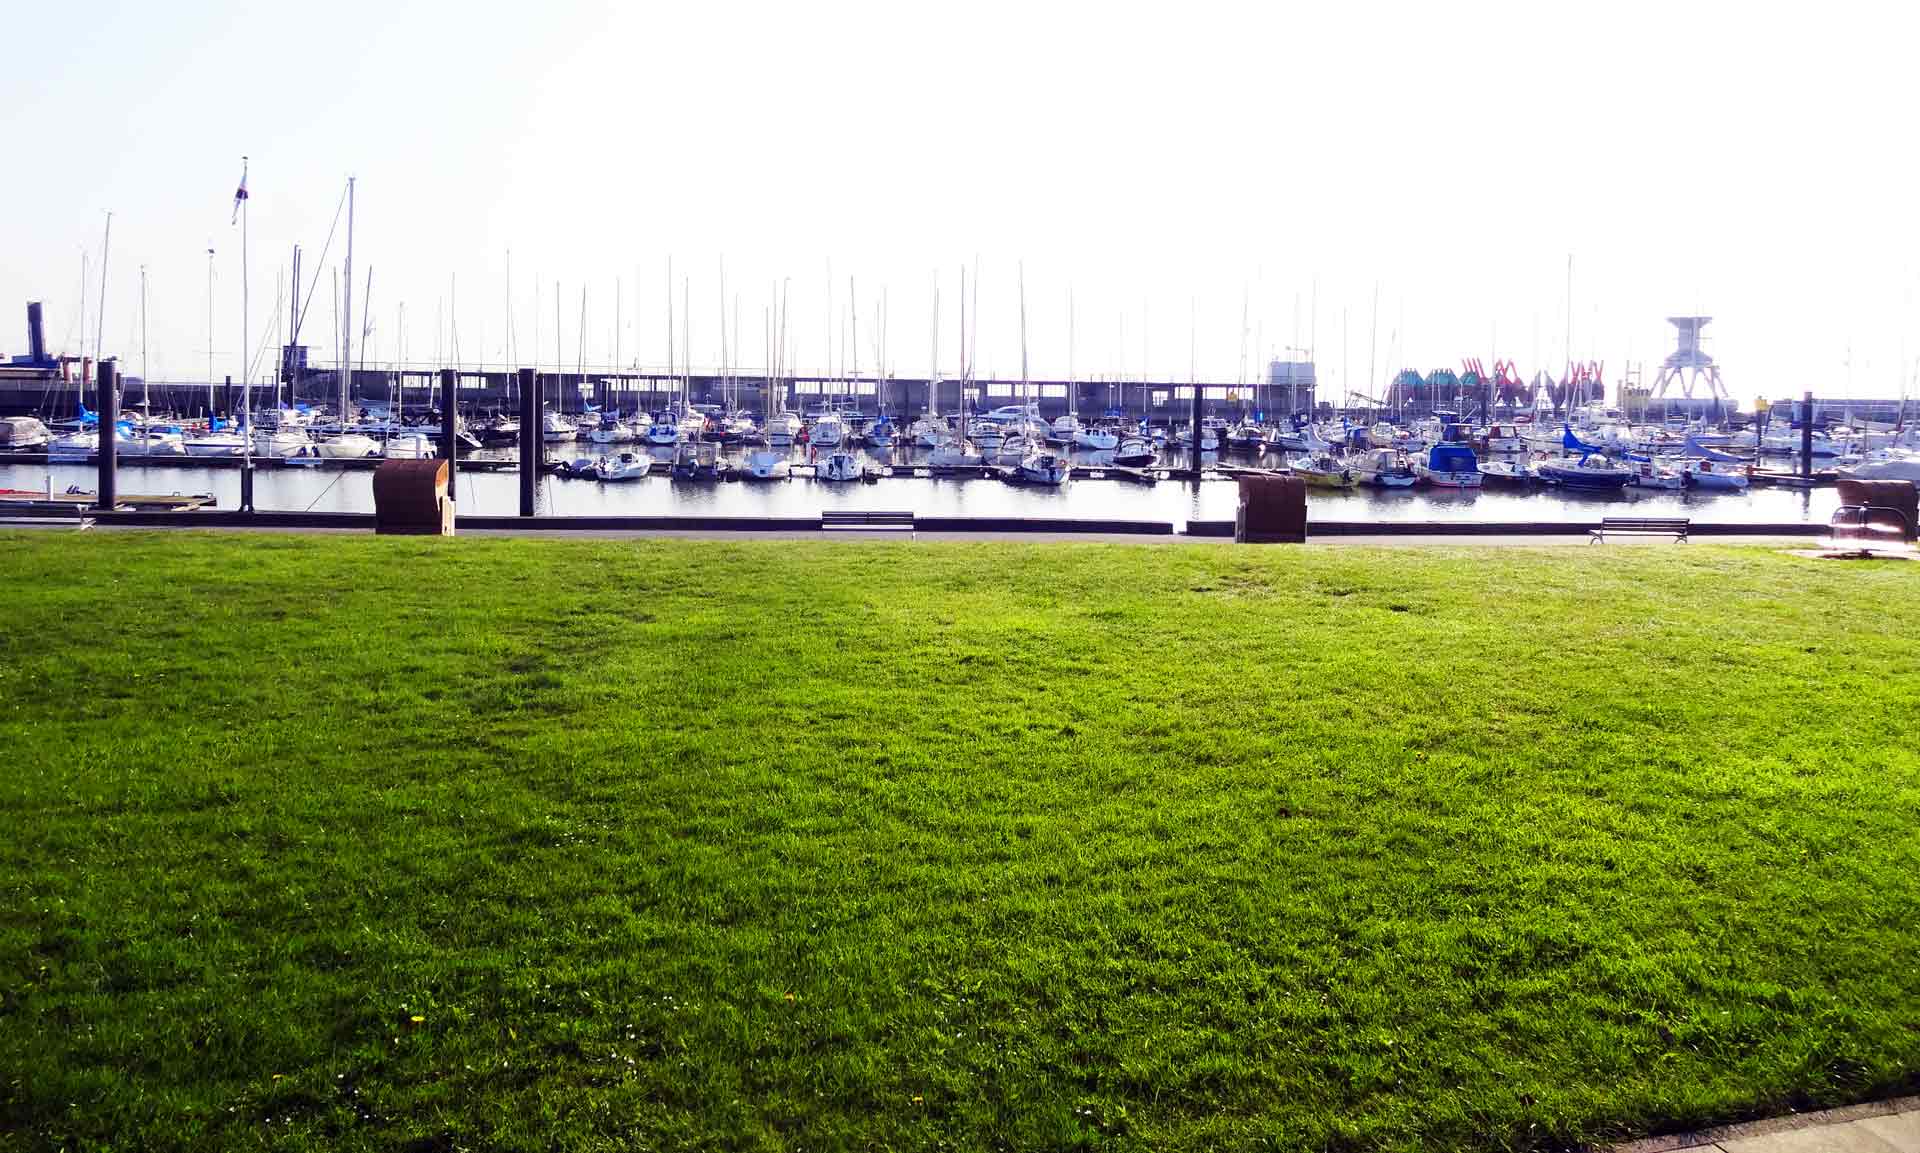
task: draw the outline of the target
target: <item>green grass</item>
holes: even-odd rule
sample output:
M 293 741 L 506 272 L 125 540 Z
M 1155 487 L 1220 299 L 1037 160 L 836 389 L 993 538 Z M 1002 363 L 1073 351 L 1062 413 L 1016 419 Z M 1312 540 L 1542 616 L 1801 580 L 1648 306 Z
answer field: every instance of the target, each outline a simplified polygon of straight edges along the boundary
M 1710 545 L 1549 549 L 461 541 L 99 533 L 0 537 L 0 1147 L 167 1148 L 1511 1148 L 1558 1146 L 1911 1090 L 1920 1081 L 1920 566 L 1826 563 Z

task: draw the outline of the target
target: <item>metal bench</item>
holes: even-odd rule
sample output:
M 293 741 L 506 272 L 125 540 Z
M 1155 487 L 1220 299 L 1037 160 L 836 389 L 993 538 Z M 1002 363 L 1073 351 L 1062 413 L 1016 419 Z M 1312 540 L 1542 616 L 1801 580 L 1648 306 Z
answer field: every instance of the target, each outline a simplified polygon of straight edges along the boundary
M 1589 543 L 1603 542 L 1607 535 L 1673 536 L 1679 544 L 1687 542 L 1690 522 L 1688 518 L 1607 517 L 1602 520 L 1599 528 L 1589 530 Z
M 915 532 L 915 514 L 910 511 L 882 511 L 824 510 L 821 515 L 821 530 L 904 531 L 911 535 Z

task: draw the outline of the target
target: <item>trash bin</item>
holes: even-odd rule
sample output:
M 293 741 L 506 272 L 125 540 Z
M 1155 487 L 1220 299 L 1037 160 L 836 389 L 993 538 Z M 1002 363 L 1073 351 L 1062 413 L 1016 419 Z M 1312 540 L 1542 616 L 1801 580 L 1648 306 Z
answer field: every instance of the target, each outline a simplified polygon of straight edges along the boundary
M 1235 525 L 1235 541 L 1241 543 L 1298 543 L 1306 540 L 1306 491 L 1303 479 L 1290 475 L 1243 475 L 1238 478 L 1239 502 Z
M 447 462 L 441 459 L 385 460 L 376 469 L 373 479 L 376 534 L 454 535 L 454 507 L 448 498 L 449 472 Z

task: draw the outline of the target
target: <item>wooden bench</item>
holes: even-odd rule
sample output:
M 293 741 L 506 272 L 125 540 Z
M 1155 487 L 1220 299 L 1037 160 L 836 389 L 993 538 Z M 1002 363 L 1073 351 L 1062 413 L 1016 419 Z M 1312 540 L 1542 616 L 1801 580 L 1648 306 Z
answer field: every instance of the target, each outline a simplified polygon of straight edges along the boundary
M 1689 518 L 1607 517 L 1602 519 L 1600 528 L 1589 530 L 1589 543 L 1603 542 L 1607 535 L 1673 536 L 1679 544 L 1688 542 Z
M 902 531 L 913 534 L 915 530 L 915 514 L 910 511 L 882 511 L 826 510 L 821 513 L 821 530 Z

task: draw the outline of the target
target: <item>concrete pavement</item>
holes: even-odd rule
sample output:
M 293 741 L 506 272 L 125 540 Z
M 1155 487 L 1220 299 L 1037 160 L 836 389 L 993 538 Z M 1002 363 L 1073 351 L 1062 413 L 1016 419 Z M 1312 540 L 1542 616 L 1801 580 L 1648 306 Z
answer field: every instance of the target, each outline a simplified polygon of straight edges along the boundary
M 1611 1153 L 1815 1153 L 1920 1153 L 1920 1097 L 1911 1096 L 1808 1114 L 1800 1114 L 1636 1141 L 1614 1146 Z

